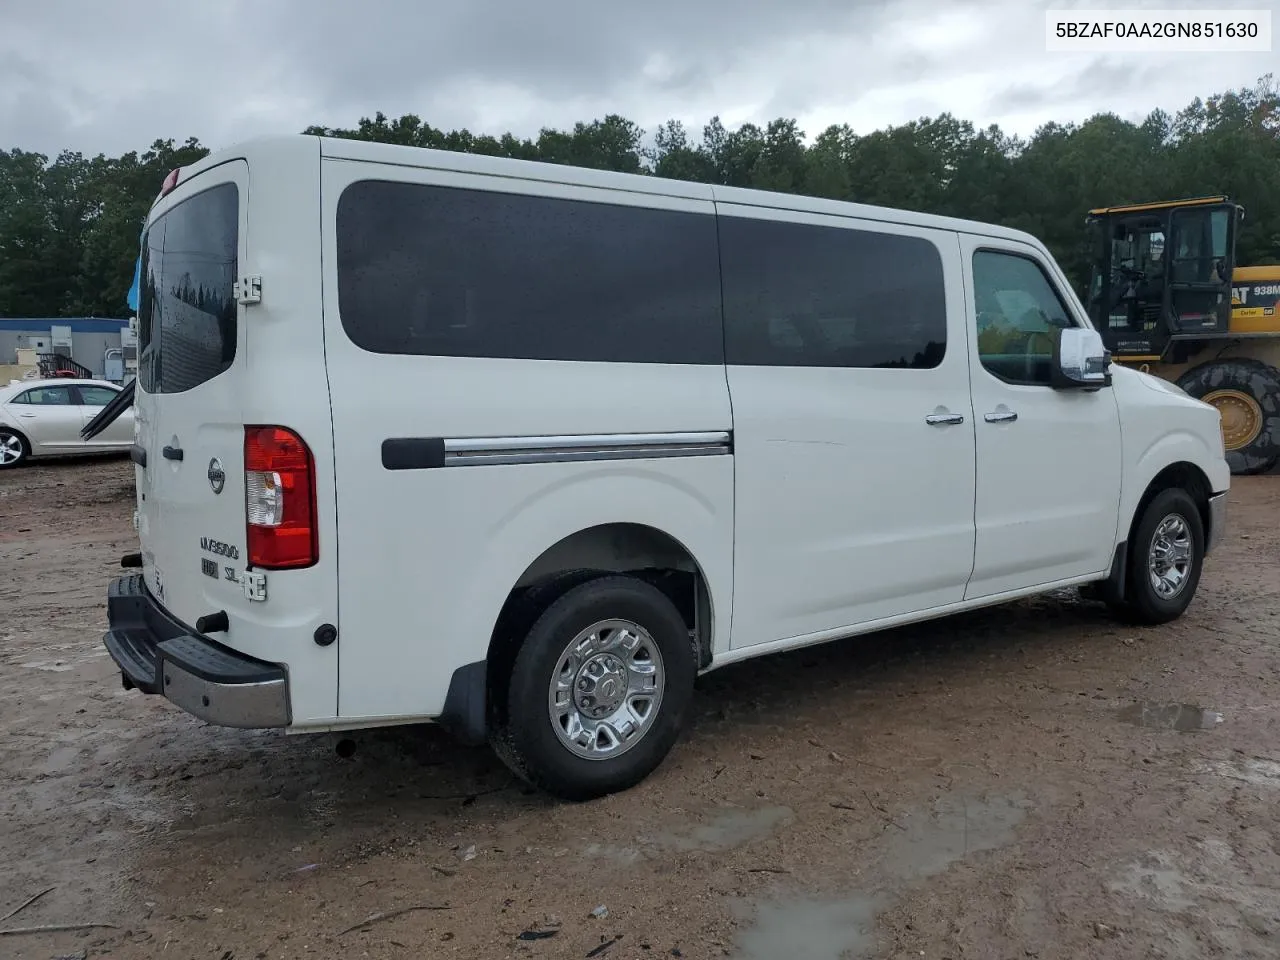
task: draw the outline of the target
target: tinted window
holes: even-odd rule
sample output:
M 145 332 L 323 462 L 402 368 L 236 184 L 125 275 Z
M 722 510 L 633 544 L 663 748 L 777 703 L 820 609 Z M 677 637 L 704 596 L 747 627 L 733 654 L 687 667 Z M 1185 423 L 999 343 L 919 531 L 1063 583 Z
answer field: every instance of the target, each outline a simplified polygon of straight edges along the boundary
M 62 386 L 35 388 L 26 391 L 16 397 L 14 402 L 35 405 L 71 405 L 72 401 L 69 388 Z
M 235 356 L 237 307 L 234 290 L 237 271 L 238 241 L 238 187 L 227 182 L 184 200 L 150 225 L 143 243 L 139 311 L 139 379 L 144 390 L 153 393 L 177 393 L 192 389 L 230 368 Z
M 726 361 L 742 365 L 931 368 L 940 364 L 946 345 L 946 312 L 941 258 L 933 244 L 922 238 L 835 227 L 724 217 L 720 221 L 726 332 Z
M 82 386 L 78 387 L 82 404 L 90 406 L 105 406 L 116 396 L 116 392 L 106 387 L 88 386 Z
M 345 331 L 360 348 L 381 353 L 599 361 L 719 363 L 723 354 L 715 217 L 588 202 L 390 182 L 368 181 L 350 185 L 340 197 L 337 215 L 337 265 L 340 313 Z
M 1175 211 L 1173 215 L 1171 270 L 1172 279 L 1178 282 L 1214 283 L 1227 279 L 1222 273 L 1222 266 L 1227 255 L 1231 209 L 1219 207 L 1207 209 L 1185 209 Z
M 1001 379 L 1015 383 L 1049 385 L 1054 344 L 1057 330 L 1076 325 L 1040 266 L 1027 257 L 989 251 L 977 251 L 972 259 L 979 355 L 984 367 Z

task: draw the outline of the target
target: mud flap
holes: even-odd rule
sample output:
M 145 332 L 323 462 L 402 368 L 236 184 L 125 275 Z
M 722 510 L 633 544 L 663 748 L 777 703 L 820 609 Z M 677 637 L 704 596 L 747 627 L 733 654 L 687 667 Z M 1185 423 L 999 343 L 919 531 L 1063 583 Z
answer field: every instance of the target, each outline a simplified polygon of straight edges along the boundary
M 1116 547 L 1109 575 L 1106 579 L 1084 585 L 1080 591 L 1081 596 L 1089 600 L 1096 600 L 1112 605 L 1123 604 L 1125 593 L 1125 586 L 1127 575 L 1127 541 L 1123 541 Z
M 453 673 L 447 693 L 442 713 L 436 722 L 459 741 L 468 746 L 479 746 L 487 741 L 486 710 L 487 706 L 486 687 L 487 665 L 485 661 L 479 661 L 458 667 Z

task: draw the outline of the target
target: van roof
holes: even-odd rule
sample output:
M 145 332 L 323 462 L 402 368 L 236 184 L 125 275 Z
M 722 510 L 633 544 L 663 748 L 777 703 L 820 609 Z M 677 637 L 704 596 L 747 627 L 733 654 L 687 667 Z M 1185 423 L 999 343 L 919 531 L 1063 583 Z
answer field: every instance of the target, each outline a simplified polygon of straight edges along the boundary
M 1028 233 L 988 223 L 893 208 L 784 193 L 675 180 L 647 175 L 622 173 L 557 164 L 339 138 L 328 138 L 299 134 L 251 139 L 225 148 L 183 169 L 182 182 L 206 169 L 229 160 L 282 151 L 297 151 L 302 141 L 318 142 L 322 158 L 482 175 L 624 191 L 655 196 L 708 200 L 763 208 L 856 218 L 1019 241 L 1049 253 L 1039 239 Z

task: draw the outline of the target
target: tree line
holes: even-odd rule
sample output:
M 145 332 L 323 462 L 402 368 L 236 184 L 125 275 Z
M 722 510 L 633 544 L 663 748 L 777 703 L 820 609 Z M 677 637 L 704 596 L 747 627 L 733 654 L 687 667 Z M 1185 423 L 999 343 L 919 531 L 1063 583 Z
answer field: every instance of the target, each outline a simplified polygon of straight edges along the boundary
M 380 112 L 349 129 L 309 126 L 307 133 L 533 160 L 868 203 L 992 222 L 1031 232 L 1047 244 L 1078 288 L 1088 279 L 1089 259 L 1083 222 L 1089 207 L 1226 192 L 1247 209 L 1237 246 L 1239 264 L 1280 263 L 1280 92 L 1271 73 L 1252 86 L 1196 99 L 1175 114 L 1156 109 L 1138 124 L 1104 112 L 1079 123 L 1045 123 L 1028 138 L 1007 135 L 994 125 L 982 129 L 947 113 L 860 135 L 846 124 L 829 126 L 809 141 L 794 118 L 728 128 L 715 116 L 703 128 L 698 140 L 677 120 L 647 132 L 620 115 L 575 124 L 570 130 L 544 129 L 534 139 L 437 129 L 411 113 L 392 120 Z M 53 158 L 16 148 L 0 153 L 0 316 L 124 316 L 143 220 L 166 174 L 209 153 L 196 138 L 157 141 L 147 150 L 111 157 L 66 151 Z

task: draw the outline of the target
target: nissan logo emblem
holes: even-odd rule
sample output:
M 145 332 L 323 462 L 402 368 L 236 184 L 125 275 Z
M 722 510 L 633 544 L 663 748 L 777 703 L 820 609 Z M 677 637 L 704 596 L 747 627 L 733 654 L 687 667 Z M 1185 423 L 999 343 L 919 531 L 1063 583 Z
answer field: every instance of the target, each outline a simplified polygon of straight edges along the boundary
M 210 485 L 215 494 L 220 494 L 224 488 L 226 476 L 220 460 L 216 457 L 210 460 L 207 474 Z

